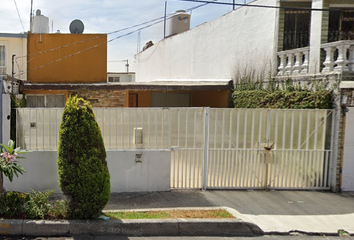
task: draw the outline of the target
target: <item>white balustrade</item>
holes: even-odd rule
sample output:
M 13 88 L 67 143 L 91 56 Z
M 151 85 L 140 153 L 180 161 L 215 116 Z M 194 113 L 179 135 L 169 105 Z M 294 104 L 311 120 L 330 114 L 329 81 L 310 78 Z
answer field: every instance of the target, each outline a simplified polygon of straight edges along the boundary
M 322 48 L 324 49 L 326 53 L 326 57 L 324 62 L 323 65 L 325 66 L 322 71 L 322 73 L 335 72 L 343 72 L 354 71 L 354 41 L 350 40 L 343 40 L 345 41 L 340 41 L 323 44 L 322 43 Z
M 309 47 L 304 47 L 306 48 L 301 48 L 278 52 L 278 56 L 280 59 L 280 64 L 278 68 L 279 72 L 278 71 L 278 76 L 285 76 L 302 74 L 306 74 L 308 73 L 309 63 Z

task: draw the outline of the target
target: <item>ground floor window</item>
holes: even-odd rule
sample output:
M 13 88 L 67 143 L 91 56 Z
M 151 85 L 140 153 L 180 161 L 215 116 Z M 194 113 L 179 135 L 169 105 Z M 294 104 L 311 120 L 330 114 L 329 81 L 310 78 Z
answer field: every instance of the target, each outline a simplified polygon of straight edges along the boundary
M 49 108 L 64 107 L 65 105 L 65 95 L 61 94 L 48 94 L 46 95 L 28 95 L 26 96 L 27 102 L 27 107 L 32 108 Z

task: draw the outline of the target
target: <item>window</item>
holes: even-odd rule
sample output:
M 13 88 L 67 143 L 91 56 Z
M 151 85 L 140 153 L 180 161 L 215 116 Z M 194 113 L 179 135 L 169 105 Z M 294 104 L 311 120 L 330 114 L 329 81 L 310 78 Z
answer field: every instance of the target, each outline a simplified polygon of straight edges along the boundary
M 50 94 L 46 95 L 28 95 L 26 96 L 27 100 L 27 107 L 32 108 L 60 108 L 65 106 L 65 95 L 61 95 Z
M 6 73 L 6 50 L 5 45 L 0 45 L 0 75 L 5 75 Z
M 298 48 L 305 47 L 309 46 L 310 33 L 311 11 L 301 11 L 297 10 L 293 11 L 287 10 L 285 12 L 284 31 L 284 35 L 283 50 L 295 49 Z
M 108 80 L 108 82 L 120 82 L 120 77 L 109 77 Z
M 328 42 L 332 42 L 342 40 L 354 40 L 354 11 L 352 10 L 344 10 L 342 11 L 332 11 L 330 12 L 329 21 L 329 25 Z

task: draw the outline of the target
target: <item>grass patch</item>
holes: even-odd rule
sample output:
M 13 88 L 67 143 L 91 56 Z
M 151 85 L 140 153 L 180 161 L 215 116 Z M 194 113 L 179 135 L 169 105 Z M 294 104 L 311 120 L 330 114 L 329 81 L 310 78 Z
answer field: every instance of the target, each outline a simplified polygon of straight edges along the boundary
M 225 210 L 168 210 L 164 211 L 147 211 L 121 212 L 109 212 L 105 214 L 112 219 L 163 219 L 184 218 L 217 218 L 215 219 L 222 218 L 233 218 L 235 217 Z

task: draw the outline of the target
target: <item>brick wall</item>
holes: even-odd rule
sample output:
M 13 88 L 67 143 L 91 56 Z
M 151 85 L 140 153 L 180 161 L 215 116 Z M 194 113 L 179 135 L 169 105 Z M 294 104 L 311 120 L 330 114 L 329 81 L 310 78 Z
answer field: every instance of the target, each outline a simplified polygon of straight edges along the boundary
M 126 105 L 126 91 L 118 90 L 80 90 L 76 91 L 69 91 L 69 95 L 78 95 L 78 96 L 83 98 L 91 103 L 92 107 L 125 107 Z

